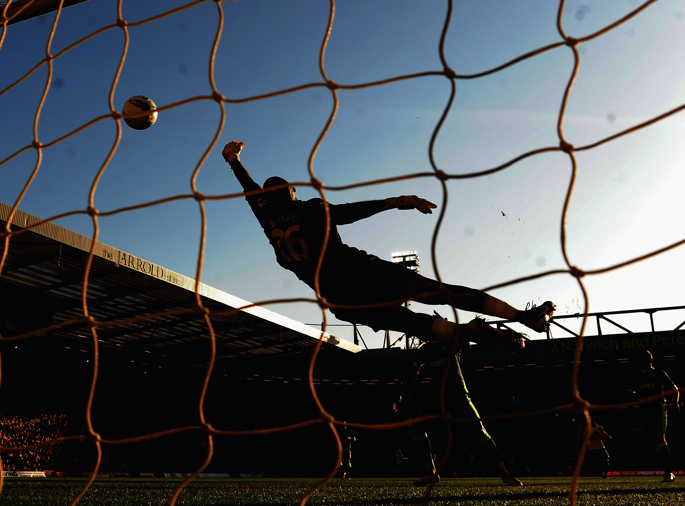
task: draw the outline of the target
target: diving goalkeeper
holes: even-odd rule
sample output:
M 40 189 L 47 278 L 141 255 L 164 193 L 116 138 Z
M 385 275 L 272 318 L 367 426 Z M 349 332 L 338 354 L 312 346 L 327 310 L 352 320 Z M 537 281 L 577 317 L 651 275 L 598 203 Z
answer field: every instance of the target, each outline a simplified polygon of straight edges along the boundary
M 439 282 L 345 244 L 338 233 L 337 226 L 353 223 L 390 209 L 415 210 L 429 215 L 437 205 L 416 196 L 401 196 L 384 199 L 343 204 L 328 204 L 330 216 L 330 231 L 319 275 L 320 294 L 338 319 L 371 327 L 375 331 L 385 330 L 396 331 L 427 341 L 452 340 L 462 335 L 460 346 L 468 345 L 471 336 L 482 333 L 481 325 L 459 325 L 438 317 L 411 311 L 403 303 L 409 300 L 431 305 L 449 305 L 455 308 L 520 322 L 538 333 L 546 330 L 555 307 L 550 301 L 526 310 L 520 310 L 479 290 Z M 262 188 L 255 182 L 239 160 L 245 143 L 233 140 L 225 146 L 222 153 L 245 192 L 258 192 L 245 197 L 273 248 L 280 266 L 292 272 L 310 287 L 315 289 L 315 270 L 323 247 L 326 228 L 325 204 L 320 197 L 300 202 L 295 195 L 296 189 L 281 177 L 269 177 Z M 488 337 L 495 341 L 502 339 L 502 333 L 489 326 Z M 522 348 L 523 341 L 514 336 L 515 343 L 502 343 Z

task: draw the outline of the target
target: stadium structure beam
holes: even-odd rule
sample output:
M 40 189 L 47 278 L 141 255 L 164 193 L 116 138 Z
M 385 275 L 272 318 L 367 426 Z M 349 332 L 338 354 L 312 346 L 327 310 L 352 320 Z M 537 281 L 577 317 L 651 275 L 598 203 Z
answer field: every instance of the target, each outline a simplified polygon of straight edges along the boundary
M 658 312 L 680 310 L 684 310 L 685 306 L 681 305 L 677 306 L 650 308 L 625 310 L 605 311 L 588 313 L 587 317 L 596 319 L 599 334 L 601 334 L 600 320 L 604 320 L 614 325 L 622 330 L 627 334 L 631 334 L 635 332 L 606 317 L 609 315 L 621 315 L 643 313 L 648 315 L 652 332 L 655 332 L 653 315 Z M 560 324 L 559 321 L 563 319 L 578 319 L 584 316 L 581 312 L 576 314 L 556 315 L 551 318 L 550 323 L 562 329 L 575 337 L 579 337 L 577 333 Z M 517 323 L 512 320 L 493 320 L 488 323 L 500 326 L 506 326 L 507 323 Z M 685 323 L 683 321 L 675 330 L 680 329 Z M 551 339 L 551 334 L 548 329 L 548 339 Z
M 598 315 L 597 318 L 597 324 L 598 332 L 601 336 L 601 333 L 600 320 L 604 320 L 612 324 L 627 333 L 633 333 L 632 331 L 625 327 L 617 323 L 604 315 Z
M 160 282 L 144 287 L 125 287 L 114 291 L 103 297 L 99 297 L 88 299 L 88 303 L 91 303 L 99 305 L 104 303 L 121 299 L 128 296 L 133 296 L 146 293 L 151 291 L 158 290 L 164 287 L 164 282 Z M 65 311 L 81 308 L 81 301 L 80 297 L 77 299 L 66 298 L 55 306 L 56 311 Z M 89 276 L 89 287 L 91 282 L 110 275 L 115 269 L 110 270 L 93 276 Z M 80 291 L 83 278 L 81 274 L 81 283 L 73 283 Z M 48 287 L 45 291 L 50 291 L 58 289 L 60 287 Z M 62 288 L 73 285 L 62 285 Z M 145 313 L 147 309 L 140 312 Z
M 263 344 L 242 348 L 232 348 L 229 353 L 222 353 L 221 346 L 218 347 L 216 356 L 217 364 L 214 370 L 225 372 L 229 371 L 225 367 L 230 366 L 231 368 L 242 365 L 246 359 L 253 359 L 262 354 L 254 353 L 260 350 L 264 352 L 264 358 L 277 352 L 278 360 L 281 361 L 288 357 L 297 356 L 301 355 L 303 351 L 310 351 L 310 349 L 290 343 L 278 341 L 278 346 L 272 346 L 273 342 L 264 342 Z M 197 341 L 174 345 L 167 357 L 182 357 L 203 367 L 207 364 L 205 363 L 198 363 L 198 354 L 205 360 L 209 358 L 209 349 L 207 343 L 201 343 Z M 246 367 L 250 367 L 250 371 L 254 371 L 254 364 Z M 204 348 L 200 349 L 200 344 L 205 344 Z M 262 364 L 262 369 L 266 365 Z
M 158 299 L 150 297 L 150 303 L 138 301 L 134 304 L 130 301 L 125 300 L 126 297 L 134 297 L 167 287 L 166 282 L 153 282 L 149 286 L 127 287 L 104 297 L 88 299 L 88 302 L 92 312 L 96 313 L 104 320 L 112 320 L 120 318 L 120 312 L 110 304 L 118 301 L 126 308 L 124 312 L 126 318 L 130 318 L 178 309 L 195 308 L 194 296 L 191 292 L 186 293 L 176 301 L 170 301 L 166 299 Z M 72 298 L 73 303 L 61 305 L 61 311 L 80 310 L 80 299 Z M 135 331 L 139 328 L 143 331 L 159 327 L 159 322 L 148 323 L 141 321 Z M 106 329 L 100 329 L 113 337 L 131 333 L 132 326 L 124 326 L 119 334 L 114 334 Z M 178 325 L 178 320 L 168 321 L 168 327 Z M 186 313 L 190 319 L 199 313 Z M 177 318 L 185 315 L 176 315 Z
M 11 273 L 26 268 L 38 265 L 45 263 L 45 254 L 40 254 L 38 255 L 23 255 L 20 260 L 16 257 L 8 258 L 8 259 L 3 270 L 3 274 Z
M 113 332 L 106 329 L 99 329 L 98 334 L 105 342 L 118 339 L 127 336 L 139 336 L 131 343 L 126 345 L 141 348 L 162 347 L 166 348 L 170 346 L 178 347 L 186 343 L 201 342 L 209 337 L 209 332 L 203 321 L 198 323 L 199 331 L 189 328 L 187 333 L 179 330 L 179 326 L 192 320 L 194 313 L 181 315 L 174 321 L 158 322 L 133 329 L 125 328 Z M 212 321 L 218 346 L 227 346 L 233 343 L 259 338 L 267 338 L 275 332 L 262 329 L 255 330 L 238 331 L 237 335 L 232 335 L 229 339 L 223 338 L 227 330 L 236 329 L 236 322 L 230 322 Z M 159 335 L 168 329 L 175 329 L 176 333 Z M 140 335 L 150 332 L 149 338 Z M 202 318 L 198 314 L 196 319 Z M 278 342 L 282 342 L 279 337 Z
M 6 15 L 8 19 L 7 25 L 14 24 L 55 11 L 59 8 L 60 0 L 13 0 L 7 9 Z M 64 0 L 63 4 L 63 8 L 67 7 L 88 1 L 89 0 Z M 10 0 L 2 0 L 0 3 L 0 15 L 1 15 Z
M 239 312 L 230 317 L 230 320 L 225 320 L 226 316 L 216 317 L 210 314 L 218 345 L 266 336 L 267 332 L 263 329 L 253 329 L 241 331 L 239 323 L 245 313 Z M 169 329 L 178 329 L 178 325 L 203 318 L 201 314 L 195 313 L 185 313 L 180 315 L 175 315 L 176 320 L 168 320 L 164 323 L 156 322 L 132 329 L 127 327 L 115 330 L 102 329 L 98 331 L 103 338 L 114 339 L 125 335 L 138 334 L 155 331 L 155 333 Z M 188 333 L 182 333 L 178 332 L 173 335 L 158 336 L 153 339 L 142 338 L 141 346 L 150 346 L 163 345 L 181 339 L 185 341 L 191 341 L 199 338 L 208 337 L 209 332 L 203 321 L 202 324 L 203 329 Z M 233 330 L 230 337 L 224 337 L 227 331 Z M 148 307 L 145 312 L 150 312 Z
M 62 281 L 54 285 L 47 286 L 42 290 L 45 292 L 54 292 L 68 287 L 75 286 L 80 290 L 82 288 L 83 278 L 84 276 L 82 271 L 77 273 L 72 273 L 67 276 L 61 277 Z M 89 276 L 89 282 L 101 279 L 105 277 L 112 276 L 116 269 L 112 267 L 112 269 L 96 273 L 91 272 Z
M 121 341 L 128 337 L 130 342 L 126 342 L 126 346 L 137 348 L 164 348 L 193 340 L 181 330 L 171 333 L 167 332 L 161 337 L 156 337 L 162 327 L 147 326 L 143 328 L 124 327 L 121 331 L 114 333 L 105 328 L 98 330 L 98 334 L 105 342 L 116 341 Z M 188 322 L 189 321 L 175 321 L 173 325 L 164 325 L 163 329 L 167 330 Z M 209 332 L 207 329 L 204 334 L 208 338 Z M 143 334 L 150 334 L 147 337 Z
M 147 345 L 163 344 L 179 346 L 185 343 L 203 342 L 198 339 L 209 338 L 209 332 L 206 327 L 201 331 L 197 331 L 190 334 L 184 334 L 163 338 L 156 339 L 156 343 L 147 343 Z M 251 331 L 242 333 L 230 340 L 226 340 L 219 337 L 216 338 L 217 346 L 227 346 L 227 345 L 235 342 L 237 343 L 245 340 L 261 338 L 265 338 L 269 333 L 262 330 L 257 331 Z M 216 336 L 218 326 L 213 323 Z
M 203 320 L 201 323 L 205 328 L 204 332 L 195 331 L 193 334 L 180 334 L 181 330 L 178 330 L 179 325 L 186 324 L 195 320 L 203 319 L 203 315 L 197 312 L 190 312 L 181 314 L 165 316 L 165 321 L 141 322 L 143 324 L 135 328 L 127 327 L 119 327 L 116 329 L 109 329 L 105 328 L 101 329 L 102 335 L 111 338 L 115 338 L 131 334 L 143 334 L 147 332 L 153 332 L 164 331 L 170 329 L 178 329 L 174 337 L 183 337 L 183 339 L 190 339 L 209 334 Z M 168 342 L 169 336 L 150 338 L 144 341 L 144 346 L 152 346 Z M 211 321 L 216 333 L 218 329 L 224 330 L 222 325 L 219 322 Z M 139 314 L 156 312 L 146 306 Z M 228 328 L 236 324 L 233 321 L 225 323 Z M 164 306 L 169 310 L 174 309 Z
M 265 336 L 265 332 L 262 330 L 251 330 L 247 331 L 237 334 L 239 335 L 234 335 L 228 338 L 221 338 L 217 340 L 222 344 L 229 344 L 240 341 L 246 339 L 251 339 Z
M 292 343 L 288 343 L 279 339 L 270 339 L 262 342 L 258 345 L 249 346 L 245 347 L 234 348 L 232 349 L 237 349 L 243 352 L 247 352 L 262 348 L 268 347 L 281 346 L 285 348 L 293 349 L 299 347 Z M 218 345 L 222 345 L 224 343 L 217 343 Z

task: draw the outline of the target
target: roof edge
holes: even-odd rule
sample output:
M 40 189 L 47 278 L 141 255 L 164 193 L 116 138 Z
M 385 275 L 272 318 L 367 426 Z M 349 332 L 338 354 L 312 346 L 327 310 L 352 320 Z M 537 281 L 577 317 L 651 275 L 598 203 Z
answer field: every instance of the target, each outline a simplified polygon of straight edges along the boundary
M 59 226 L 51 222 L 47 222 L 20 210 L 16 210 L 12 219 L 12 225 L 29 229 L 35 233 L 89 253 L 94 244 L 93 255 L 113 262 L 116 267 L 124 267 L 147 275 L 192 292 L 197 291 L 201 295 L 308 336 L 354 353 L 361 351 L 359 346 L 324 332 L 245 300 L 222 291 L 153 263 Z M 0 220 L 7 222 L 12 211 L 12 207 L 0 202 Z

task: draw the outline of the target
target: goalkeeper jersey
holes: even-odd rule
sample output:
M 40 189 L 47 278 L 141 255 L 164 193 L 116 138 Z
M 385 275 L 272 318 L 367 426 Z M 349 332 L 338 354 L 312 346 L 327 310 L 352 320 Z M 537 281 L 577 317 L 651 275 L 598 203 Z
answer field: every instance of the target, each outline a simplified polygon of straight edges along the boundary
M 313 288 L 315 270 L 323 247 L 326 230 L 326 216 L 324 201 L 318 198 L 305 201 L 274 202 L 269 200 L 268 193 L 259 193 L 248 195 L 246 199 L 274 250 L 278 262 L 280 266 L 295 273 L 297 277 Z M 375 200 L 339 205 L 329 204 L 330 220 L 330 230 L 320 275 L 320 281 L 322 292 L 329 283 L 333 285 L 338 280 L 345 277 L 345 272 L 354 271 L 360 262 L 367 262 L 375 257 L 362 250 L 344 244 L 337 230 L 337 225 L 349 224 L 382 211 L 385 207 L 385 200 Z M 261 191 L 261 187 L 252 179 L 239 160 L 235 160 L 230 164 L 245 192 Z

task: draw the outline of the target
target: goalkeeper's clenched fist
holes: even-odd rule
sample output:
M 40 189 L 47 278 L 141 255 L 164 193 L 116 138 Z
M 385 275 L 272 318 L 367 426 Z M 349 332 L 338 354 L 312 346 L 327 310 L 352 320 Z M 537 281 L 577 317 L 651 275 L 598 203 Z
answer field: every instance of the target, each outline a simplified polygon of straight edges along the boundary
M 225 145 L 222 154 L 226 162 L 230 163 L 236 160 L 240 160 L 239 155 L 242 149 L 246 144 L 243 142 L 234 140 Z

